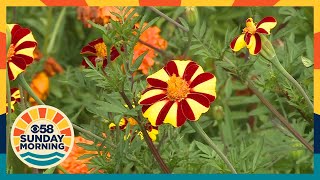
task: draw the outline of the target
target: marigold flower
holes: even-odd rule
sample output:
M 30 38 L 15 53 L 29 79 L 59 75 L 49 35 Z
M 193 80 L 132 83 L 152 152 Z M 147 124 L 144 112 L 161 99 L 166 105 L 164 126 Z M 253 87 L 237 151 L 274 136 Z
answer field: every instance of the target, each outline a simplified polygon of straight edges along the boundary
M 33 91 L 40 99 L 44 101 L 47 99 L 49 92 L 49 79 L 48 75 L 44 72 L 43 71 L 38 73 L 33 77 L 33 78 L 31 82 L 30 86 Z M 30 96 L 29 101 L 31 104 L 32 105 L 37 105 L 37 102 L 31 97 Z
M 80 54 L 85 55 L 86 55 L 93 65 L 96 66 L 98 62 L 99 63 L 102 63 L 102 67 L 105 68 L 107 65 L 107 48 L 102 38 L 99 38 L 89 43 L 85 46 L 82 49 Z M 120 54 L 119 53 L 115 47 L 113 47 L 111 48 L 110 57 L 111 61 L 115 60 Z M 82 65 L 86 67 L 88 67 L 88 65 L 84 59 L 82 62 Z
M 154 65 L 154 58 L 158 55 L 156 51 L 153 49 L 145 45 L 140 42 L 139 42 L 134 46 L 134 51 L 133 62 L 141 55 L 145 52 L 148 51 L 143 60 L 141 66 L 140 64 L 139 70 L 141 70 L 143 74 L 148 74 L 148 69 Z M 167 48 L 167 41 L 161 37 L 160 33 L 161 31 L 157 26 L 154 26 L 150 27 L 146 30 L 140 35 L 140 40 L 150 45 L 159 49 L 163 50 Z M 135 26 L 139 27 L 139 23 Z
M 246 26 L 243 30 L 243 33 L 235 38 L 234 38 L 230 44 L 231 49 L 234 51 L 238 51 L 245 47 L 249 49 L 250 54 L 254 55 L 258 54 L 261 50 L 262 46 L 260 34 L 270 34 L 270 30 L 274 28 L 276 26 L 277 22 L 275 18 L 273 17 L 264 17 L 256 26 L 252 18 L 248 18 L 246 21 Z
M 11 99 L 11 113 L 15 112 L 14 111 L 14 106 L 18 101 L 19 103 L 21 99 L 20 98 L 20 92 L 18 88 L 12 88 L 10 89 Z M 6 104 L 6 114 L 8 114 L 8 101 Z
M 134 9 L 135 8 L 131 8 L 127 13 L 127 7 L 123 8 L 123 10 L 118 9 L 120 8 L 109 6 L 105 6 L 101 7 L 78 7 L 77 11 L 78 15 L 78 19 L 81 20 L 86 27 L 91 28 L 91 26 L 88 22 L 88 20 L 90 20 L 97 24 L 104 25 L 110 23 L 111 20 L 116 21 L 122 21 L 118 17 L 113 14 L 114 13 L 119 14 L 125 17 L 126 18 Z M 136 16 L 139 14 L 135 13 L 134 16 Z
M 9 29 L 11 33 L 11 43 L 8 50 L 7 55 L 7 63 L 9 78 L 11 80 L 15 80 L 20 73 L 24 72 L 24 71 L 28 65 L 29 65 L 33 62 L 34 58 L 34 57 L 33 53 L 37 45 L 37 43 L 34 38 L 31 31 L 30 30 L 26 28 L 22 28 L 20 25 L 16 24 L 8 24 Z
M 97 154 L 97 152 L 95 151 L 88 151 L 77 145 L 79 143 L 84 143 L 89 145 L 93 145 L 94 143 L 93 141 L 87 140 L 80 136 L 76 137 L 75 136 L 74 144 L 72 150 L 69 155 L 60 165 L 70 173 L 73 174 L 86 174 L 90 173 L 89 169 L 87 165 L 90 161 L 90 158 L 82 159 L 77 159 L 80 157 L 85 154 Z
M 52 57 L 49 57 L 46 61 L 44 65 L 44 69 L 43 67 L 45 73 L 50 77 L 55 76 L 57 72 L 59 75 L 59 73 L 63 73 L 64 71 L 64 70 L 60 64 Z
M 210 73 L 204 72 L 201 66 L 194 62 L 189 60 L 172 60 L 166 64 L 166 66 L 155 73 L 147 77 L 147 82 L 151 86 L 144 91 L 139 102 L 142 106 L 143 117 L 147 117 L 152 126 L 157 126 L 167 122 L 175 127 L 183 125 L 187 119 L 194 121 L 198 120 L 200 118 L 201 114 L 207 112 L 210 106 L 210 103 L 214 101 L 216 97 L 216 79 L 214 75 Z

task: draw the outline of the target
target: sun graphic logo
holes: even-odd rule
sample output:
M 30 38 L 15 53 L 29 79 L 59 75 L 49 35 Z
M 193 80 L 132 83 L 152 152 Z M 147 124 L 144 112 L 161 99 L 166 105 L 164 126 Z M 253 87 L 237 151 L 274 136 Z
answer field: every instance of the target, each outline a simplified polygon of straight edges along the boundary
M 70 152 L 74 143 L 74 131 L 71 122 L 65 114 L 56 108 L 45 105 L 40 105 L 31 107 L 22 112 L 16 119 L 11 130 L 11 144 L 14 151 L 18 158 L 28 166 L 39 169 L 47 169 L 59 165 L 62 161 L 66 159 Z

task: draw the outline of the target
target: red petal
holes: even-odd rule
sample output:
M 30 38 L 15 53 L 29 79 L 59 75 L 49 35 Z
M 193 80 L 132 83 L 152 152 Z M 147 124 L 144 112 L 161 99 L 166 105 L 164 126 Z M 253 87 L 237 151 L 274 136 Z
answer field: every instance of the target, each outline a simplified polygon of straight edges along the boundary
M 172 105 L 176 102 L 172 101 L 168 101 L 161 110 L 158 115 L 156 121 L 156 125 L 161 125 L 163 122 Z
M 194 62 L 190 62 L 187 66 L 185 71 L 183 75 L 183 79 L 187 81 L 188 82 L 192 77 L 199 67 L 199 65 L 198 65 Z
M 198 85 L 204 82 L 213 78 L 214 78 L 214 75 L 210 73 L 205 72 L 207 73 L 203 73 L 197 76 L 191 83 L 189 87 L 192 88 L 193 88 Z
M 173 61 L 169 61 L 164 68 L 168 75 L 171 76 L 174 74 L 177 76 L 179 76 L 178 69 L 176 63 Z

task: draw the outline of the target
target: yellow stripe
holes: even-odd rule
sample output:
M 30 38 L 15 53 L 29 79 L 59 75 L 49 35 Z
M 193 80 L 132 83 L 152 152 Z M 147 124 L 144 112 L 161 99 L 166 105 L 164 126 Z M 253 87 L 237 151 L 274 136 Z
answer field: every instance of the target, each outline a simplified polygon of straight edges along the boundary
M 255 51 L 256 43 L 256 39 L 254 35 L 252 35 L 250 39 L 250 42 L 248 46 L 247 47 L 249 50 L 250 54 L 255 55 L 257 55 L 253 52 Z
M 164 90 L 157 89 L 153 89 L 148 91 L 142 95 L 141 96 L 141 100 L 140 98 L 139 103 L 144 100 L 151 97 L 161 94 L 165 93 L 164 92 Z
M 60 121 L 57 125 L 59 129 L 60 130 L 64 129 L 68 127 L 69 127 L 68 121 L 65 119 L 64 119 Z
M 20 39 L 15 46 L 16 47 L 17 47 L 22 43 L 27 41 L 36 42 L 36 39 L 35 41 L 34 37 L 31 32 L 30 33 Z
M 6 69 L 0 69 L 0 82 L 2 82 L 2 84 L 0 88 L 0 114 L 2 114 L 6 113 L 6 83 L 3 82 L 6 82 Z
M 155 73 L 147 77 L 148 78 L 158 79 L 163 81 L 165 82 L 169 80 L 169 77 L 165 70 L 163 68 L 161 69 Z
M 296 1 L 288 0 L 281 0 L 274 5 L 275 6 L 292 6 L 290 7 L 295 6 L 313 6 L 314 4 L 314 0 L 294 0 Z
M 214 77 L 214 78 L 204 82 L 200 84 L 199 84 L 193 88 L 193 91 L 198 92 L 209 94 L 213 96 L 216 96 L 216 77 Z
M 21 54 L 26 55 L 30 57 L 34 58 L 33 51 L 34 53 L 35 47 L 31 47 L 33 48 L 25 48 L 20 50 L 15 53 L 17 54 Z
M 89 7 L 90 6 L 139 6 L 139 0 L 114 0 L 110 1 L 96 0 L 86 0 L 86 1 Z
M 15 136 L 14 138 L 13 136 L 13 142 L 14 140 L 13 144 L 14 142 L 14 146 L 18 146 L 20 142 L 20 137 L 19 136 Z
M 233 49 L 233 51 L 237 51 L 236 52 L 240 50 L 245 47 L 246 47 L 246 43 L 244 39 L 244 34 L 241 34 L 237 39 Z
M 167 114 L 165 118 L 164 123 L 168 123 L 174 126 L 175 127 L 177 127 L 177 110 L 178 104 L 177 102 L 173 104 Z
M 275 27 L 277 23 L 275 22 L 267 22 L 263 23 L 258 27 L 261 28 L 267 31 L 268 33 L 269 34 L 270 34 L 270 30 L 274 28 Z
M 191 83 L 198 75 L 199 75 L 203 73 L 204 73 L 204 71 L 202 67 L 200 65 L 190 80 Z
M 56 111 L 52 109 L 48 108 L 47 110 L 46 119 L 51 120 L 53 119 L 56 113 Z
M 15 78 L 21 73 L 25 70 L 20 69 L 19 67 L 12 63 L 9 63 L 9 66 L 11 70 L 14 77 Z M 3 82 L 5 82 L 4 80 Z
M 16 124 L 17 127 L 21 129 L 26 129 L 28 125 L 26 122 L 21 119 L 20 118 Z
M 175 64 L 176 63 L 178 70 L 178 72 L 180 77 L 183 76 L 185 70 L 187 66 L 191 61 L 189 60 L 174 60 Z
M 34 6 L 45 6 L 45 5 L 42 1 L 38 0 L 12 0 L 8 1 L 5 1 L 7 6 L 31 6 L 29 5 Z
M 7 29 L 6 22 L 6 6 L 2 4 L 7 1 L 1 1 L 0 10 L 0 32 L 5 33 L 6 33 L 6 27 Z M 4 82 L 6 81 L 2 81 L 0 82 Z
M 181 2 L 181 6 L 231 6 L 233 4 L 234 0 L 214 0 L 216 1 L 208 0 L 196 0 L 198 1 L 190 0 L 182 0 Z
M 314 69 L 314 112 L 319 115 L 320 115 L 320 84 L 318 80 L 320 80 L 320 69 Z
M 156 124 L 156 120 L 159 113 L 164 106 L 168 101 L 169 100 L 162 100 L 164 101 L 160 101 L 150 106 L 147 110 L 143 115 L 146 119 L 147 117 L 149 121 L 154 127 Z
M 320 0 L 319 3 L 314 6 L 314 31 L 315 33 L 320 32 L 320 17 L 319 19 L 320 15 Z
M 195 117 L 195 120 L 198 120 L 202 113 L 204 113 L 208 111 L 210 109 L 202 105 L 196 101 L 192 99 L 188 98 L 186 100 L 191 108 L 193 113 Z
M 33 121 L 40 119 L 39 118 L 39 116 L 38 109 L 33 109 L 29 111 L 29 113 Z
M 71 137 L 66 137 L 66 135 L 63 139 L 63 143 L 67 146 L 70 146 L 71 142 Z

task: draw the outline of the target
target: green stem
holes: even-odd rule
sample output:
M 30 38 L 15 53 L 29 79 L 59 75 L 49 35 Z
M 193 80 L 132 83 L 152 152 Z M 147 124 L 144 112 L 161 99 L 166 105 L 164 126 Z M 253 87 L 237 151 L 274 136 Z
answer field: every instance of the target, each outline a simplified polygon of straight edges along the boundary
M 63 172 L 65 174 L 70 174 L 67 170 L 60 165 L 58 165 L 57 168 Z
M 193 35 L 193 30 L 191 29 L 188 33 L 188 41 L 185 51 L 183 55 L 183 59 L 187 59 L 186 58 L 190 49 L 191 44 Z
M 32 98 L 35 99 L 36 102 L 40 105 L 45 105 L 43 101 L 35 94 L 29 85 L 26 81 L 22 73 L 17 77 L 17 78 L 19 85 L 21 85 L 22 88 L 25 89 Z M 21 91 L 20 93 L 22 93 Z
M 6 120 L 7 120 L 6 131 L 7 136 L 6 137 L 6 152 L 8 153 L 7 160 L 7 166 L 10 167 L 10 154 L 9 149 L 10 143 L 9 139 L 10 135 L 11 123 L 11 98 L 10 87 L 10 83 L 8 75 L 8 73 L 6 73 L 6 88 L 7 94 L 6 92 L 8 107 L 8 112 Z
M 63 19 L 64 21 L 64 17 L 66 13 L 66 7 L 64 7 L 61 11 L 54 27 L 51 38 L 50 37 L 50 41 L 47 48 L 47 54 L 50 55 L 51 55 L 52 51 L 56 44 L 55 45 L 57 35 L 59 30 L 62 26 L 61 27 L 62 21 Z
M 167 174 L 171 174 L 171 172 L 167 165 L 166 165 L 164 161 L 160 155 L 157 149 L 154 145 L 145 128 L 142 124 L 141 121 L 142 117 L 141 119 L 140 112 L 138 116 L 138 121 L 137 121 L 141 130 L 143 134 L 143 136 L 148 146 L 154 157 L 158 163 L 162 171 Z M 133 108 L 132 104 L 129 99 L 123 91 L 122 91 L 120 92 L 119 92 L 121 96 L 127 105 L 128 105 L 129 109 L 131 109 Z
M 214 143 L 210 138 L 204 131 L 201 126 L 200 126 L 198 122 L 194 122 L 188 121 L 189 123 L 193 128 L 209 145 L 220 157 L 226 164 L 228 166 L 232 173 L 237 174 L 237 173 L 233 166 L 226 156 L 224 155 L 222 151 L 221 152 L 215 143 L 214 145 Z
M 281 64 L 276 56 L 275 55 L 274 59 L 270 60 L 273 65 L 294 85 L 302 95 L 305 99 L 312 110 L 314 109 L 314 108 L 313 104 L 308 96 L 304 90 L 298 82 L 285 70 Z
M 190 31 L 189 30 L 180 24 L 176 22 L 176 21 L 169 17 L 168 16 L 157 9 L 153 7 L 147 7 L 156 13 L 160 16 L 164 18 L 165 19 L 179 28 L 186 32 Z
M 19 85 L 21 85 L 23 89 L 25 89 L 32 98 L 34 98 L 37 103 L 41 105 L 45 105 L 41 99 L 35 94 L 26 81 L 23 75 L 24 74 L 20 74 L 17 79 L 19 83 Z M 104 140 L 104 139 L 96 135 L 91 132 L 84 129 L 79 126 L 75 125 L 77 124 L 72 123 L 73 127 L 77 130 L 94 138 L 103 142 Z M 114 148 L 116 147 L 115 145 L 110 143 L 106 142 L 106 144 Z

